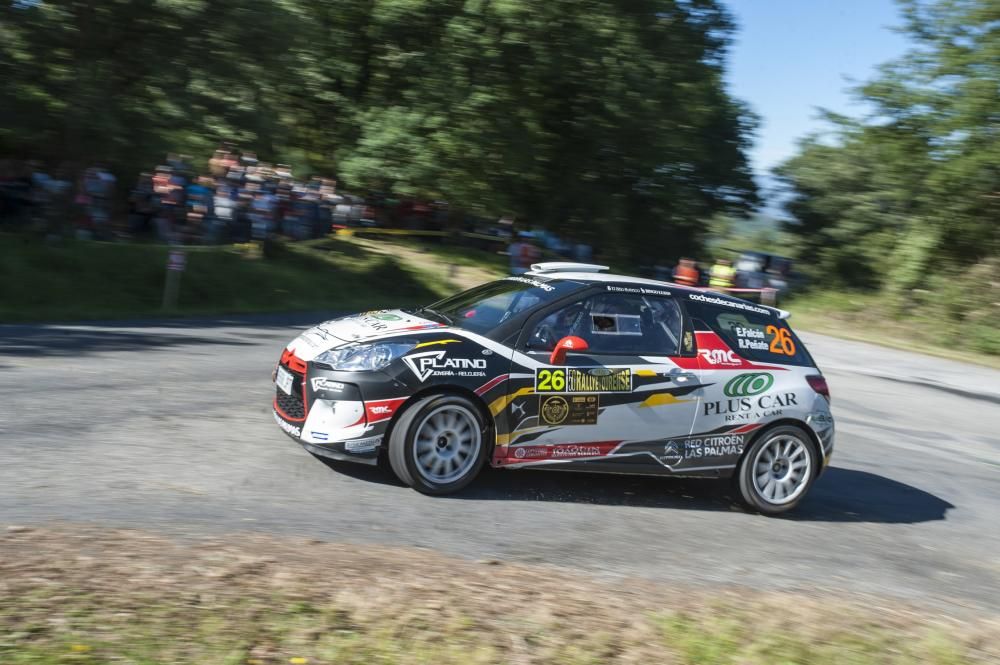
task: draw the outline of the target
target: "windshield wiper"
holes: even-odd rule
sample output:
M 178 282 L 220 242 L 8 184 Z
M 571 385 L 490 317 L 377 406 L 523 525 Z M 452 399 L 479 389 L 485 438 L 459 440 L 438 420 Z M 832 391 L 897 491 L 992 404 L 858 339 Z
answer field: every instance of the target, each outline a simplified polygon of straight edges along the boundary
M 448 316 L 440 312 L 429 307 L 423 307 L 416 311 L 419 313 L 429 313 L 441 319 L 449 325 L 453 325 L 453 320 Z

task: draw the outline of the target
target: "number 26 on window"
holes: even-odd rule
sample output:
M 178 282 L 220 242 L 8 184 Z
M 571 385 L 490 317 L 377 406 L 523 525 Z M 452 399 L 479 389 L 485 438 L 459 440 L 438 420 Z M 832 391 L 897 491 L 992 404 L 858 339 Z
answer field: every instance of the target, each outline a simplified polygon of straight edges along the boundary
M 769 349 L 772 353 L 791 356 L 795 355 L 796 351 L 796 346 L 790 335 L 790 331 L 786 328 L 782 328 L 772 325 L 767 325 L 766 332 L 769 336 L 773 336 Z

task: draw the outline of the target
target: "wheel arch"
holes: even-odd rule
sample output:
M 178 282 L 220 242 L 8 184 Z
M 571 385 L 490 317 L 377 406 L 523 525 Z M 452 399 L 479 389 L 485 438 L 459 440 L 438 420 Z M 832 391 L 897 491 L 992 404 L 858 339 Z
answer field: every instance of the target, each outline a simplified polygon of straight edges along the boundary
M 758 439 L 769 431 L 776 427 L 791 425 L 797 427 L 805 432 L 819 462 L 814 471 L 814 478 L 818 478 L 823 470 L 822 463 L 824 456 L 821 443 L 812 428 L 804 421 L 799 419 L 785 417 L 767 423 L 754 433 L 745 446 L 734 471 L 734 477 L 739 473 L 745 458 Z
M 451 384 L 439 384 L 425 387 L 412 394 L 393 415 L 385 431 L 383 441 L 388 442 L 398 421 L 405 412 L 425 397 L 432 395 L 448 394 L 460 396 L 470 400 L 480 411 L 487 429 L 486 435 L 492 432 L 494 436 L 487 436 L 489 447 L 487 459 L 491 459 L 495 442 L 496 422 L 485 401 L 473 391 L 467 388 Z M 388 449 L 384 444 L 381 448 L 380 455 L 384 455 Z

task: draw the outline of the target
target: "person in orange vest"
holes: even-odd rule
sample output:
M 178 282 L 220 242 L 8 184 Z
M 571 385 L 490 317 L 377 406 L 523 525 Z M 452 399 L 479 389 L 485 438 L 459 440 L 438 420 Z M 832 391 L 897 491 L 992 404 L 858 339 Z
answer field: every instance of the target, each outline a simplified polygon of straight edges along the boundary
M 698 286 L 699 280 L 699 273 L 694 261 L 688 258 L 681 258 L 677 266 L 675 267 L 673 277 L 675 282 L 682 285 L 691 286 Z

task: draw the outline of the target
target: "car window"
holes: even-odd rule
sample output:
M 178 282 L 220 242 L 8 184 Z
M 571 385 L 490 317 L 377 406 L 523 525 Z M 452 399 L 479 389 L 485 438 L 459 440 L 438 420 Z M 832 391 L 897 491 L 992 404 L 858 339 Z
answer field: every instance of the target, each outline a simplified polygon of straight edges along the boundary
M 770 311 L 755 305 L 738 300 L 733 307 L 717 306 L 689 300 L 687 304 L 692 316 L 699 319 L 722 337 L 728 346 L 742 356 L 752 361 L 777 363 L 804 366 L 809 366 L 814 363 L 803 345 L 787 324 Z
M 562 297 L 581 287 L 581 283 L 568 280 L 543 281 L 528 277 L 511 277 L 481 285 L 428 306 L 429 313 L 436 313 L 444 316 L 450 324 L 475 332 L 484 333 L 507 321 L 512 317 Z
M 660 355 L 671 356 L 679 354 L 683 332 L 683 318 L 679 306 L 672 298 L 635 294 L 604 293 L 579 300 L 550 314 L 536 324 L 529 334 L 527 344 L 529 350 L 550 352 L 559 340 L 567 336 L 578 336 L 587 342 L 590 353 L 624 355 Z

